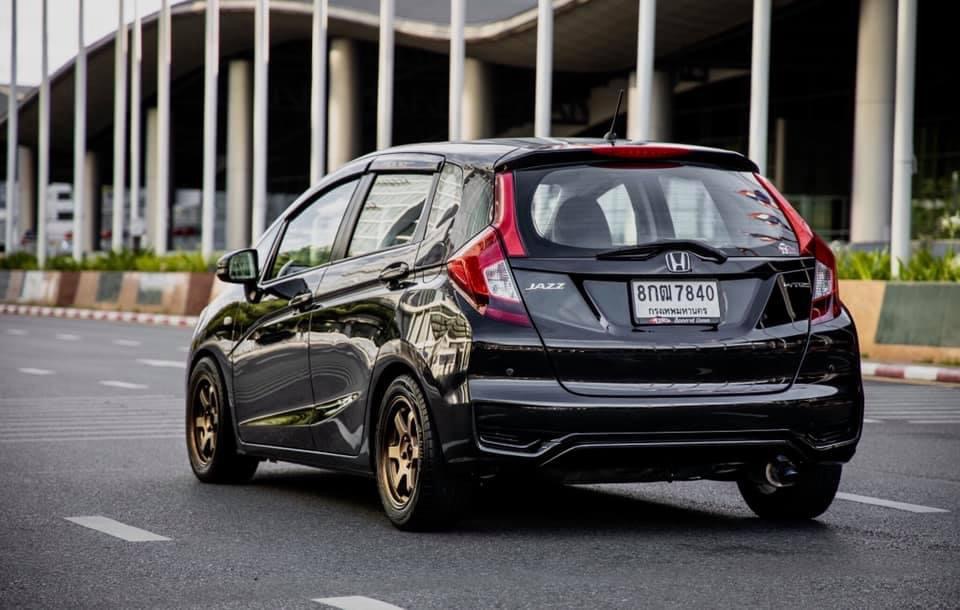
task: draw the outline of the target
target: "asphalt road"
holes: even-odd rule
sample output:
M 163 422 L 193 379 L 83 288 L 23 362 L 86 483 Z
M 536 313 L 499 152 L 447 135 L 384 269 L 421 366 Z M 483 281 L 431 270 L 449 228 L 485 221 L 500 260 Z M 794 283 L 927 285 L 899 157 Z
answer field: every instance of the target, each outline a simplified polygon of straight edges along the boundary
M 845 469 L 841 490 L 845 493 L 820 520 L 796 525 L 770 525 L 753 518 L 732 484 L 705 482 L 498 491 L 485 494 L 455 531 L 412 535 L 395 530 L 382 515 L 372 481 L 292 466 L 265 464 L 249 486 L 210 486 L 197 483 L 188 467 L 182 435 L 183 362 L 190 331 L 127 324 L 0 315 L 0 607 L 321 607 L 376 608 L 376 600 L 403 608 L 718 606 L 958 607 L 960 592 L 960 388 L 869 381 L 866 431 L 856 459 Z M 150 535 L 164 540 L 130 541 L 118 538 Z

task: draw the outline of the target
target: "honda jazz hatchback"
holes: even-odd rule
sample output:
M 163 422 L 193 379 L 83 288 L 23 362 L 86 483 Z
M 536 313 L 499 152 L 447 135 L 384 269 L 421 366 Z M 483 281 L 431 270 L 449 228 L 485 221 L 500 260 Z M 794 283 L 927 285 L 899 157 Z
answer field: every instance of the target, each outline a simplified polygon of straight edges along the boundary
M 631 482 L 708 479 L 735 482 L 752 511 L 764 518 L 812 518 L 824 512 L 835 498 L 843 464 L 852 458 L 862 429 L 863 397 L 855 324 L 839 299 L 835 259 L 827 246 L 747 158 L 733 152 L 685 146 L 587 140 L 521 139 L 398 147 L 357 159 L 306 192 L 265 232 L 254 248 L 232 252 L 217 263 L 221 290 L 201 315 L 189 356 L 186 435 L 190 464 L 202 482 L 248 481 L 265 458 L 372 476 L 389 519 L 401 529 L 427 529 L 451 522 L 480 480 L 499 476 L 543 477 L 566 483 Z

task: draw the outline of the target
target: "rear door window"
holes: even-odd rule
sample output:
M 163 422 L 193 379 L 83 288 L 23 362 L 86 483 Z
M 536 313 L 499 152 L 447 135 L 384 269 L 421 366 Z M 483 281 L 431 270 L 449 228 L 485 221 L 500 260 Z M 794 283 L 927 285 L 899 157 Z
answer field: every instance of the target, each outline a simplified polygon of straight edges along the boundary
M 349 258 L 409 243 L 414 236 L 433 182 L 433 174 L 378 174 L 365 201 L 354 230 L 347 252 Z
M 517 173 L 517 217 L 531 256 L 591 256 L 600 251 L 631 247 L 662 240 L 695 240 L 723 249 L 729 256 L 795 256 L 798 252 L 796 238 L 779 209 L 751 174 L 696 166 L 670 165 L 650 166 L 592 165 L 521 171 Z

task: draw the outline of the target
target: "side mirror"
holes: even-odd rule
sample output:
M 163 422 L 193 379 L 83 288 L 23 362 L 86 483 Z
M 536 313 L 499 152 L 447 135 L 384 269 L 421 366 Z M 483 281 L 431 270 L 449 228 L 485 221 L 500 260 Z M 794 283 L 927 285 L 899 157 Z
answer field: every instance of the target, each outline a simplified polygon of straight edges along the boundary
M 222 281 L 229 283 L 250 284 L 255 283 L 258 277 L 258 257 L 256 249 L 242 249 L 227 254 L 219 259 L 216 266 L 216 277 Z

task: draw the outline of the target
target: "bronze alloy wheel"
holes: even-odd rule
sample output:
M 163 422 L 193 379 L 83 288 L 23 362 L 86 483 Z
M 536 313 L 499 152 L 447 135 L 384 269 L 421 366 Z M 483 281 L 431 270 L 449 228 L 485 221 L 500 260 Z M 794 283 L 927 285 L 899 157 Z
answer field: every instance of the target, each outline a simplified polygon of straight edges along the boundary
M 421 427 L 418 411 L 404 396 L 398 395 L 393 398 L 388 407 L 389 411 L 385 420 L 387 427 L 381 437 L 378 459 L 380 483 L 384 488 L 391 504 L 397 509 L 403 509 L 410 501 L 416 490 L 421 458 Z
M 193 398 L 192 429 L 193 448 L 197 460 L 203 465 L 207 465 L 213 459 L 216 447 L 220 407 L 218 393 L 213 387 L 210 379 L 204 378 L 196 385 Z

